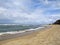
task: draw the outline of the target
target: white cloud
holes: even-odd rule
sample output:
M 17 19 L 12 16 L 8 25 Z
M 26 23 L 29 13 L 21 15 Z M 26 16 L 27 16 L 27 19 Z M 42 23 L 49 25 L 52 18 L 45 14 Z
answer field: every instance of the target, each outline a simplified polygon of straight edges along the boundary
M 6 9 L 1 7 L 0 8 L 0 13 L 2 13 L 6 11 Z
M 35 23 L 36 22 L 36 23 L 50 23 L 53 22 L 53 20 L 60 19 L 60 14 L 57 14 L 57 15 L 48 15 L 47 17 L 46 14 L 43 13 L 48 10 L 60 9 L 60 3 L 59 2 L 49 2 L 48 0 L 45 0 L 45 1 L 44 0 L 42 1 L 42 4 L 44 8 L 41 8 L 39 7 L 40 5 L 37 8 L 34 9 L 35 3 L 30 0 L 29 0 L 30 2 L 28 2 L 28 0 L 12 0 L 12 2 L 9 3 L 9 2 L 4 5 L 7 5 L 8 8 L 5 7 L 0 7 L 0 13 L 1 15 L 0 14 L 1 18 L 0 19 L 2 18 L 2 19 L 9 19 L 9 20 L 13 20 L 14 21 L 14 23 L 29 23 L 30 22 L 30 23 Z M 34 11 L 29 11 L 34 9 Z M 33 7 L 31 8 L 31 4 Z M 33 3 L 34 5 L 32 5 Z M 47 8 L 45 6 L 47 6 Z M 41 1 L 41 0 L 40 0 Z M 27 1 L 27 2 L 26 2 Z M 26 3 L 26 4 L 25 4 Z M 40 4 L 40 3 L 39 3 Z M 49 7 L 48 7 L 49 6 Z M 53 18 L 52 18 L 53 17 Z

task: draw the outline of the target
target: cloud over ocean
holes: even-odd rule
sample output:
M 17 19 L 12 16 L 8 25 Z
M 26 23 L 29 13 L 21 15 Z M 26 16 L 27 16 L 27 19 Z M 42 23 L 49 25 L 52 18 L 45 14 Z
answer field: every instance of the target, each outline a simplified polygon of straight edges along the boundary
M 60 19 L 60 0 L 0 0 L 0 23 L 11 23 L 24 24 L 37 24 L 35 23 L 40 24 L 41 24 L 48 23 L 46 24 L 54 22 L 55 20 Z

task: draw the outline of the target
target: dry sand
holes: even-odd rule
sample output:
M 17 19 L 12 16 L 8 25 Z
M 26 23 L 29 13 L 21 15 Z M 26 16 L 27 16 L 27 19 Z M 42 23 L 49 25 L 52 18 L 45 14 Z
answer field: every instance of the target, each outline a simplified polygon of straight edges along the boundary
M 48 28 L 34 33 L 32 34 L 21 37 L 16 38 L 12 39 L 4 40 L 5 41 L 0 41 L 0 45 L 60 45 L 60 25 L 51 25 L 51 28 L 48 29 Z

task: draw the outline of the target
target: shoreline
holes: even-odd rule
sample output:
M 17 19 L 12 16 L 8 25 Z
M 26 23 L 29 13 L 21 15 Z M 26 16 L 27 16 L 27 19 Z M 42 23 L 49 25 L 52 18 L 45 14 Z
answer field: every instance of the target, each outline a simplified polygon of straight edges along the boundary
M 1 32 L 0 35 L 8 34 L 12 34 L 23 33 L 27 31 L 31 31 L 36 30 L 41 28 L 45 28 L 43 27 L 39 27 L 37 28 L 32 29 L 28 29 L 17 31 L 11 31 L 5 32 Z
M 36 31 L 36 29 L 34 33 L 34 30 L 32 33 L 28 31 L 28 34 L 26 31 L 26 34 L 22 36 L 18 36 L 18 37 L 5 40 L 0 41 L 0 45 L 60 45 L 60 25 L 50 25 L 44 28 L 45 29 L 40 29 Z M 19 33 L 19 35 L 20 35 L 20 34 Z M 15 34 L 15 36 L 16 36 L 16 35 Z
M 0 41 L 7 40 L 7 39 L 11 39 L 24 36 L 27 35 L 29 35 L 35 33 L 39 31 L 44 30 L 47 28 L 50 28 L 49 24 L 48 26 L 35 28 L 36 29 L 30 29 L 20 32 L 21 31 L 16 31 L 16 33 L 12 33 L 8 34 L 10 33 L 6 34 L 0 35 Z

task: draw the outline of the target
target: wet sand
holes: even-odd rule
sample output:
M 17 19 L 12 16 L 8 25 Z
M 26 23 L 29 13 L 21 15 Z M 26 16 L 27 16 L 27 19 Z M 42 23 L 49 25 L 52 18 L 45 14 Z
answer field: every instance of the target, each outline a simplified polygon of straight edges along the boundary
M 29 35 L 26 35 L 14 38 L 1 41 L 0 40 L 0 45 L 60 45 L 60 25 L 51 25 L 51 27 L 49 28 L 47 28 L 40 30 L 34 32 L 33 30 L 33 32 L 29 34 L 30 33 L 25 33 Z

